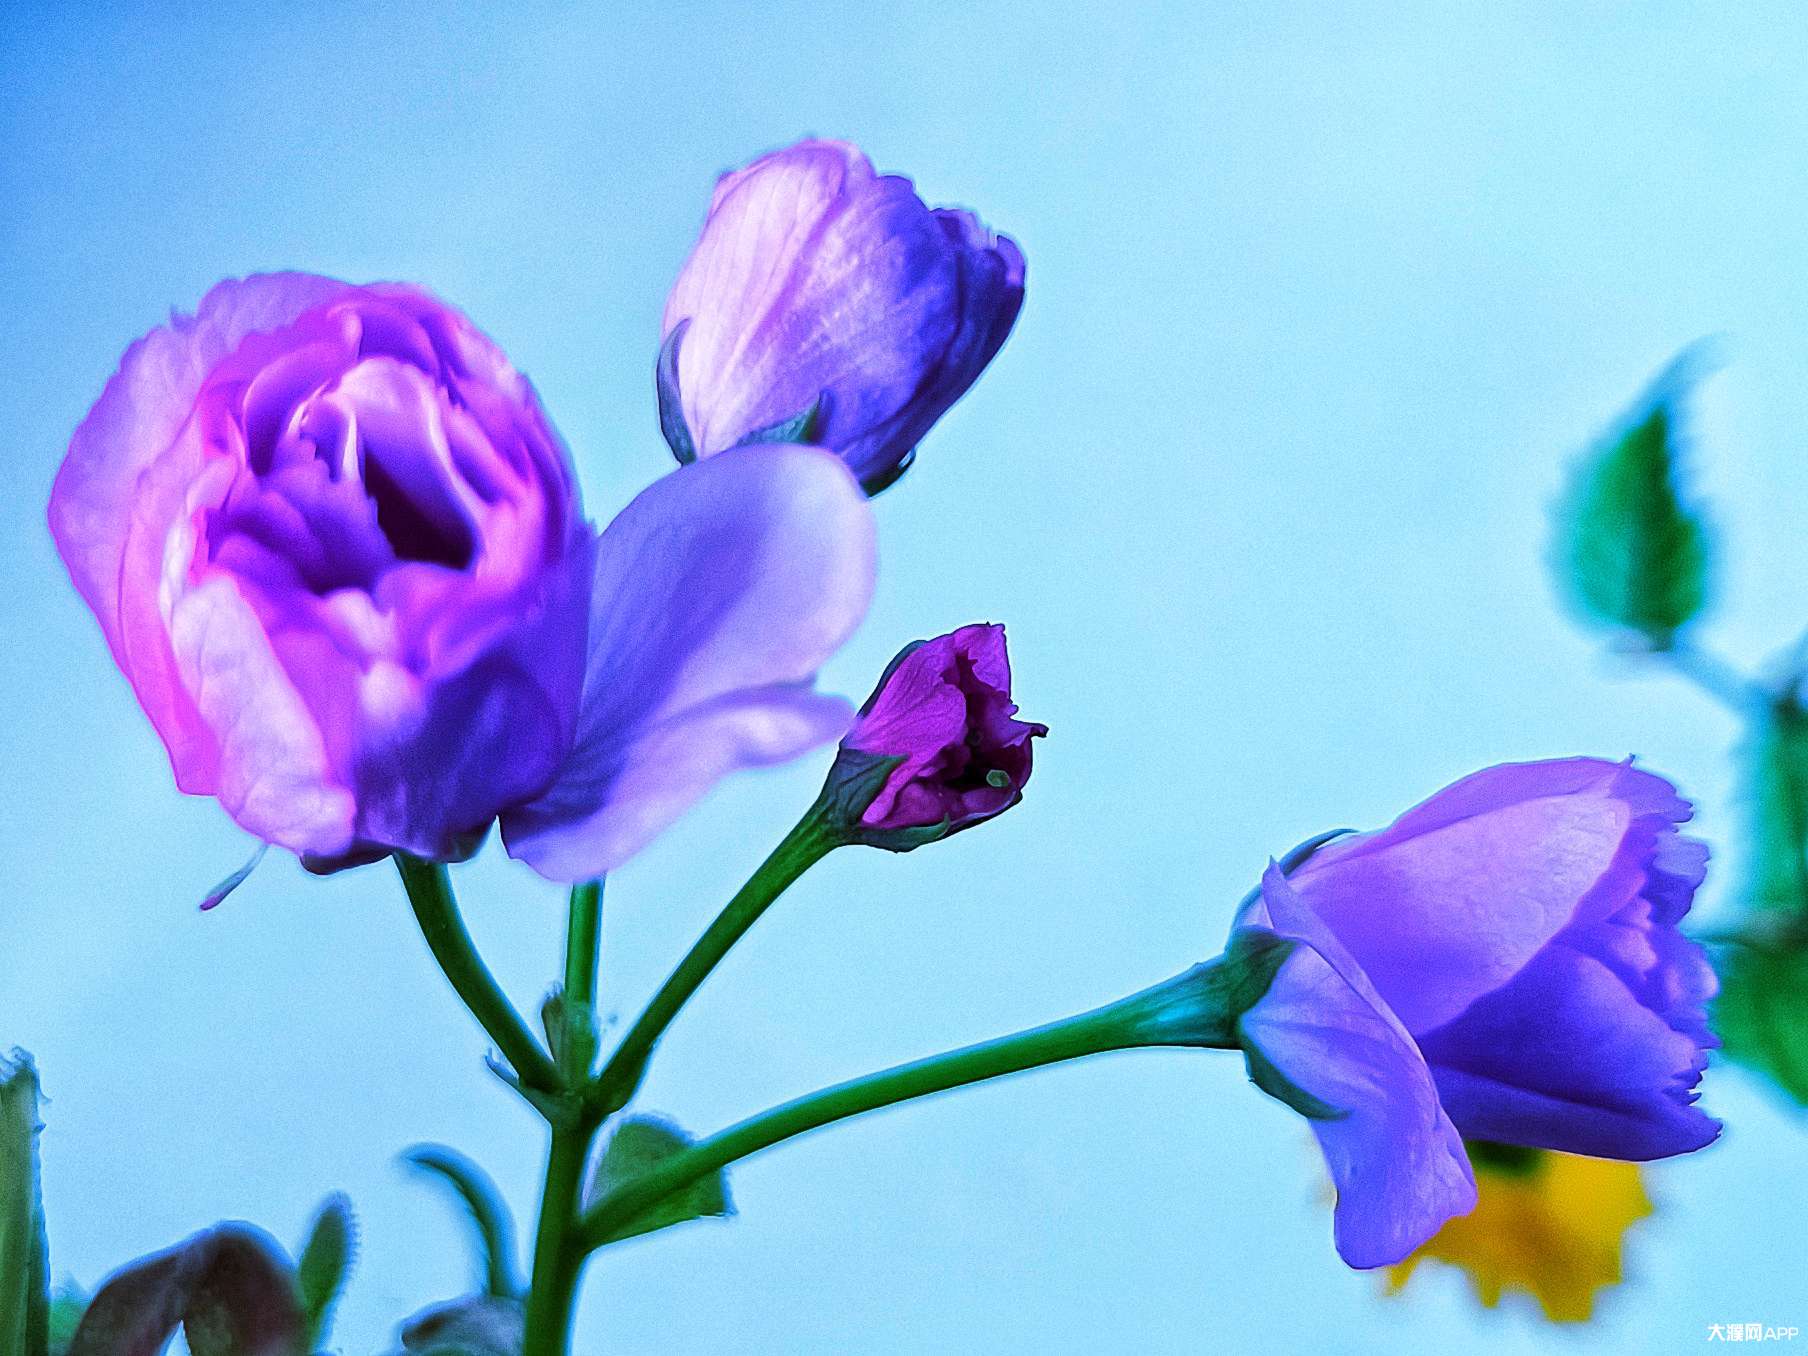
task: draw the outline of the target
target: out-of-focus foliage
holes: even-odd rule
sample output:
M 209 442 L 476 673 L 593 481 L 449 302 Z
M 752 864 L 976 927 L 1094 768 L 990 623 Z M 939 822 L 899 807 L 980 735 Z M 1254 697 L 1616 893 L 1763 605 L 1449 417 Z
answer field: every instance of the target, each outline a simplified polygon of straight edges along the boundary
M 1723 1056 L 1764 1075 L 1799 1105 L 1808 1106 L 1808 715 L 1793 692 L 1787 692 L 1765 707 L 1741 753 L 1749 791 L 1747 916 L 1743 923 L 1718 939 L 1715 958 L 1721 989 L 1714 1006 L 1713 1025 L 1723 1041 Z
M 507 1207 L 493 1181 L 475 1163 L 443 1145 L 419 1145 L 405 1153 L 404 1162 L 451 1188 L 469 1215 L 479 1266 L 479 1282 L 484 1294 L 501 1299 L 517 1299 L 525 1289 L 516 1278 L 513 1222 Z
M 518 1300 L 487 1295 L 475 1295 L 427 1309 L 404 1324 L 401 1334 L 403 1346 L 396 1356 L 519 1356 L 524 1338 L 523 1310 Z
M 1734 939 L 1716 948 L 1721 990 L 1714 1007 L 1713 1025 L 1723 1041 L 1724 1056 L 1765 1075 L 1798 1104 L 1808 1108 L 1808 918 L 1790 918 L 1770 928 L 1760 918 Z
M 1449 1220 L 1440 1232 L 1404 1261 L 1388 1269 L 1389 1293 L 1399 1292 L 1422 1263 L 1431 1259 L 1463 1270 L 1483 1306 L 1496 1307 L 1507 1291 L 1522 1291 L 1534 1298 L 1552 1323 L 1582 1323 L 1592 1316 L 1598 1291 L 1621 1282 L 1624 1233 L 1635 1221 L 1653 1212 L 1637 1165 L 1549 1152 L 1471 1142 L 1469 1148 L 1478 1186 L 1478 1205 L 1471 1214 Z
M 1808 714 L 1792 692 L 1768 704 L 1742 751 L 1749 790 L 1749 903 L 1756 908 L 1808 915 Z
M 1585 620 L 1636 633 L 1655 649 L 1668 648 L 1677 632 L 1698 614 L 1707 599 L 1709 540 L 1700 518 L 1684 500 L 1678 482 L 1678 413 L 1685 386 L 1686 359 L 1672 368 L 1621 431 L 1609 437 L 1582 459 L 1557 514 L 1552 563 L 1560 588 Z
M 243 1224 L 224 1224 L 199 1234 L 170 1249 L 126 1265 L 104 1283 L 85 1312 L 70 1347 L 69 1356 L 160 1356 L 179 1328 L 194 1356 L 307 1356 L 307 1325 L 290 1264 L 268 1236 Z
M 45 1356 L 49 1334 L 48 1257 L 40 1199 L 37 1156 L 38 1116 L 38 1082 L 34 1065 L 27 1054 L 17 1050 L 10 1056 L 0 1056 L 0 1352 L 29 1356 Z

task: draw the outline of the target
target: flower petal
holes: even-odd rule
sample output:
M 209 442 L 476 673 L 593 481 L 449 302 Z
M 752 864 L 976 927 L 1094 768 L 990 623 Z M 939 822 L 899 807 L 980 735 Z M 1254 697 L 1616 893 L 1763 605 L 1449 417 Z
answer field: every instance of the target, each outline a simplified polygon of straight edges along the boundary
M 604 532 L 598 547 L 588 663 L 576 747 L 547 792 L 503 817 L 509 851 L 555 879 L 577 879 L 613 869 L 657 834 L 729 771 L 786 759 L 842 733 L 851 717 L 846 704 L 809 692 L 816 670 L 845 640 L 866 612 L 874 581 L 874 522 L 858 485 L 839 459 L 819 449 L 757 444 L 674 470 L 638 497 Z
M 1337 1189 L 1335 1236 L 1339 1254 L 1353 1267 L 1368 1268 L 1396 1263 L 1436 1233 L 1445 1221 L 1475 1207 L 1475 1182 L 1459 1136 L 1441 1106 L 1431 1074 L 1414 1041 L 1347 952 L 1301 900 L 1277 866 L 1271 865 L 1263 879 L 1263 899 L 1247 921 L 1303 943 L 1287 960 L 1264 996 L 1240 1021 L 1241 1033 L 1294 1085 L 1343 1114 L 1311 1122 Z
M 347 286 L 335 280 L 302 273 L 279 273 L 221 282 L 208 292 L 192 317 L 175 314 L 169 325 L 152 330 L 128 349 L 116 374 L 73 437 L 52 491 L 49 513 L 51 529 L 69 571 L 118 654 L 119 572 L 139 476 L 176 438 L 208 373 L 250 334 L 280 328 Z
M 1691 1021 L 1679 1029 L 1642 999 L 1645 985 L 1694 989 L 1695 1013 L 1712 989 L 1711 975 L 1695 944 L 1677 939 L 1681 949 L 1652 953 L 1652 977 L 1624 973 L 1626 954 L 1620 933 L 1633 924 L 1607 923 L 1567 934 L 1540 955 L 1505 988 L 1480 1000 L 1453 1023 L 1420 1039 L 1450 1113 L 1466 1136 L 1608 1158 L 1644 1160 L 1694 1151 L 1716 1139 L 1720 1126 L 1693 1104 L 1707 1055 Z
M 1566 926 L 1613 916 L 1638 896 L 1662 833 L 1689 816 L 1689 808 L 1663 780 L 1620 763 L 1581 758 L 1490 768 L 1446 788 L 1382 831 L 1329 843 L 1292 875 L 1293 886 L 1354 956 L 1408 1029 L 1422 1033 L 1450 1021 L 1472 1002 L 1507 983 Z

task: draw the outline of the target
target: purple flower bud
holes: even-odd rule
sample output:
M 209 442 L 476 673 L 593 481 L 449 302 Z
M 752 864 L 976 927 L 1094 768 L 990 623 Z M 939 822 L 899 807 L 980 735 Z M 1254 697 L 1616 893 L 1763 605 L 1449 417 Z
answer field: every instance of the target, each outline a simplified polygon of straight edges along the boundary
M 901 851 L 952 834 L 1000 814 L 1018 802 L 1032 769 L 1031 739 L 1048 733 L 1045 725 L 1016 720 L 1004 628 L 997 624 L 975 624 L 905 648 L 891 663 L 845 739 L 829 781 L 829 793 L 844 792 L 845 829 L 856 840 Z
M 869 493 L 877 493 L 903 473 L 920 438 L 975 380 L 1006 339 L 1023 300 L 1024 258 L 1012 240 L 992 234 L 969 212 L 927 208 L 906 178 L 878 175 L 859 149 L 840 142 L 806 141 L 767 155 L 719 180 L 700 238 L 673 287 L 664 315 L 660 372 L 662 422 L 680 460 L 711 455 L 751 440 L 802 441 L 830 448 L 847 462 Z
M 1677 929 L 1703 876 L 1707 849 L 1676 831 L 1692 812 L 1667 781 L 1622 763 L 1571 759 L 1489 768 L 1442 791 L 1380 832 L 1342 838 L 1322 848 L 1287 878 L 1273 868 L 1238 926 L 1262 927 L 1303 943 L 1241 1023 L 1245 1041 L 1289 1083 L 1336 1113 L 1312 1120 L 1339 1190 L 1337 1244 L 1346 1261 L 1365 1268 L 1398 1260 L 1474 1201 L 1474 1186 L 1458 1136 L 1633 1161 L 1699 1150 L 1720 1128 L 1693 1104 L 1712 1038 L 1704 1010 L 1716 984 L 1703 952 Z

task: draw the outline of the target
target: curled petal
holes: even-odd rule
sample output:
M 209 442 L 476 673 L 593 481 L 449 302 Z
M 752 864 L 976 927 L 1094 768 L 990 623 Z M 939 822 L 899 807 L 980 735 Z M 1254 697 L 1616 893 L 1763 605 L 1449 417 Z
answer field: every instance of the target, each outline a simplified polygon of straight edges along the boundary
M 1279 868 L 1271 865 L 1263 880 L 1263 899 L 1247 921 L 1302 943 L 1286 961 L 1263 998 L 1241 1018 L 1241 1035 L 1290 1083 L 1335 1113 L 1311 1122 L 1337 1189 L 1335 1236 L 1339 1254 L 1352 1267 L 1369 1268 L 1398 1262 L 1436 1233 L 1448 1218 L 1467 1213 L 1476 1204 L 1475 1182 L 1459 1136 L 1442 1107 L 1430 1072 L 1414 1041 L 1348 953 L 1294 892 Z
M 787 758 L 840 735 L 851 715 L 844 703 L 809 692 L 817 669 L 856 627 L 870 601 L 875 569 L 873 521 L 857 483 L 838 459 L 817 449 L 764 443 L 680 467 L 643 493 L 605 530 L 598 548 L 588 662 L 575 749 L 546 793 L 503 816 L 509 851 L 555 879 L 577 879 L 610 870 L 674 820 L 727 772 Z
M 1639 895 L 1657 842 L 1690 812 L 1666 781 L 1624 764 L 1581 758 L 1490 768 L 1453 784 L 1379 832 L 1342 839 L 1325 846 L 1291 878 L 1297 891 L 1351 952 L 1410 1031 L 1427 1032 L 1454 1018 L 1477 999 L 1507 983 L 1565 928 L 1614 916 Z

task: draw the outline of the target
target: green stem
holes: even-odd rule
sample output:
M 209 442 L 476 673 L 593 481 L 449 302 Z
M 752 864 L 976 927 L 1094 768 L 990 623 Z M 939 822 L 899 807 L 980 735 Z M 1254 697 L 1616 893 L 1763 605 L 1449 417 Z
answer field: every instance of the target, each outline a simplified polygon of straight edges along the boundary
M 514 1070 L 524 1086 L 544 1092 L 556 1092 L 562 1084 L 550 1056 L 541 1047 L 485 965 L 461 919 L 446 865 L 430 862 L 397 852 L 395 860 L 421 932 L 440 968 L 467 1007 Z
M 569 905 L 564 994 L 568 1000 L 594 1006 L 600 953 L 600 926 L 603 881 L 599 879 L 573 886 Z
M 586 1253 L 578 1243 L 577 1232 L 585 1172 L 598 1122 L 582 1114 L 582 1106 L 573 1097 L 563 1108 L 564 1113 L 550 1118 L 551 1140 L 536 1237 L 530 1287 L 526 1302 L 522 1356 L 565 1356 L 569 1344 L 577 1287 Z M 595 1049 L 595 1001 L 600 948 L 601 880 L 575 885 L 570 894 L 563 990 L 559 1009 L 564 1027 L 559 1045 L 569 1064 L 563 1071 L 573 1088 L 587 1078 Z
M 659 1201 L 734 1162 L 821 1127 L 899 1103 L 1047 1065 L 1121 1049 L 1162 1045 L 1237 1046 L 1233 1026 L 1214 1010 L 1209 967 L 1202 967 L 1095 1011 L 875 1073 L 788 1102 L 695 1143 L 625 1183 L 591 1207 L 581 1221 L 579 1238 L 591 1251 L 619 1237 L 623 1229 Z
M 639 1085 L 654 1047 L 679 1011 L 728 952 L 785 889 L 838 844 L 821 815 L 813 809 L 792 830 L 726 906 L 675 969 L 622 1040 L 587 1093 L 587 1114 L 598 1121 L 625 1105 Z

